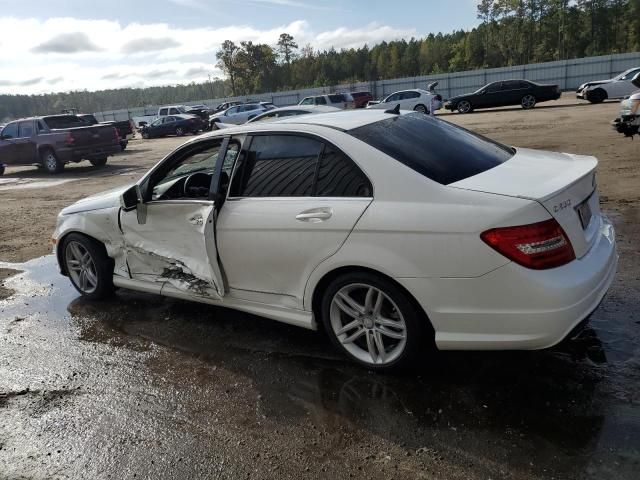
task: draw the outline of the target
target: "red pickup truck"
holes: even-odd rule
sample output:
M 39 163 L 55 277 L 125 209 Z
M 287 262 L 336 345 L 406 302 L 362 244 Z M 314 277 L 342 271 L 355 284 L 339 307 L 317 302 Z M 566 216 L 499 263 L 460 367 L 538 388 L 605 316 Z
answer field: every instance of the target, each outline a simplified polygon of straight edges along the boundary
M 60 173 L 67 163 L 88 160 L 96 167 L 105 165 L 109 156 L 121 151 L 118 131 L 111 125 L 89 125 L 83 120 L 74 115 L 53 115 L 49 116 L 27 118 L 8 123 L 0 132 L 0 175 L 4 174 L 5 166 L 34 165 L 42 166 L 48 173 Z

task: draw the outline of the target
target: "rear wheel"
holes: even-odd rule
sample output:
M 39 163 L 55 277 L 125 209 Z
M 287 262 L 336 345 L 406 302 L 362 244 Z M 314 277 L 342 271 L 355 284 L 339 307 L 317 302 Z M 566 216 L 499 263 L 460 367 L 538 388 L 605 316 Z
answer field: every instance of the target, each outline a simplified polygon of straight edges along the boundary
M 56 155 L 54 151 L 49 149 L 43 149 L 40 154 L 42 167 L 49 173 L 53 174 L 62 172 L 64 168 L 64 163 L 59 160 Z
M 321 305 L 321 315 L 325 328 L 335 346 L 353 360 L 369 368 L 381 370 L 408 365 L 420 350 L 429 347 L 424 342 L 425 323 L 423 317 L 403 290 L 385 278 L 366 272 L 356 272 L 343 275 L 331 282 L 324 294 Z
M 142 138 L 145 139 L 149 139 L 150 137 L 149 133 L 145 131 L 146 132 L 142 132 Z
M 66 271 L 73 285 L 83 295 L 96 300 L 110 296 L 114 291 L 112 262 L 107 255 L 104 245 L 90 238 L 80 234 L 73 233 L 65 237 L 62 247 L 62 257 Z
M 175 131 L 175 135 L 178 136 L 183 136 L 185 133 L 185 131 L 183 127 L 176 127 Z
M 460 113 L 464 114 L 469 113 L 473 110 L 472 106 L 470 102 L 466 100 L 459 101 L 456 107 L 459 113 Z
M 0 176 L 2 176 L 5 172 L 5 166 L 2 164 L 0 164 Z
M 423 105 L 421 104 L 419 104 L 414 107 L 414 111 L 422 113 L 427 114 L 428 112 L 427 108 Z
M 523 109 L 530 109 L 534 108 L 536 104 L 536 100 L 535 96 L 534 96 L 530 94 L 523 96 L 521 100 L 521 105 Z
M 606 100 L 608 96 L 605 90 L 598 88 L 591 92 L 588 92 L 587 97 L 588 101 L 593 104 L 601 103 L 605 100 Z
M 94 167 L 102 167 L 106 165 L 107 161 L 107 157 L 100 157 L 102 158 L 95 159 L 91 159 L 90 162 Z

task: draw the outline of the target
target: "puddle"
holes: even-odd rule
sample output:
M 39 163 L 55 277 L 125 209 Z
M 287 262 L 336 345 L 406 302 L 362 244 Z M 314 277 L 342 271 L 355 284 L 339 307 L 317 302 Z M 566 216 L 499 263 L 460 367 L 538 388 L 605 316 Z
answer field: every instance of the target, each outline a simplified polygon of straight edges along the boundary
M 7 439 L 26 466 L 27 444 L 44 445 L 70 433 L 63 426 L 81 417 L 84 430 L 72 430 L 76 452 L 100 451 L 100 445 L 123 441 L 123 430 L 144 432 L 160 442 L 146 442 L 140 451 L 125 443 L 93 461 L 116 476 L 121 463 L 149 478 L 162 472 L 150 459 L 197 457 L 201 450 L 218 452 L 225 460 L 225 469 L 244 477 L 247 466 L 266 472 L 266 458 L 278 457 L 282 469 L 312 466 L 328 469 L 325 458 L 334 458 L 336 468 L 364 466 L 374 476 L 389 478 L 400 464 L 410 477 L 422 471 L 440 472 L 439 478 L 634 478 L 640 468 L 640 325 L 634 321 L 637 284 L 620 278 L 592 319 L 590 329 L 578 339 L 546 352 L 453 352 L 429 354 L 414 370 L 394 375 L 374 374 L 345 362 L 322 335 L 231 310 L 120 290 L 112 300 L 91 302 L 79 297 L 67 279 L 58 274 L 53 255 L 19 265 L 0 263 L 0 267 L 25 271 L 4 283 L 17 293 L 0 303 L 0 328 L 7 342 L 0 356 L 0 385 L 7 393 L 0 405 L 8 413 L 5 430 L 36 415 L 42 420 L 51 408 L 59 422 L 49 430 L 19 427 L 20 440 Z M 50 403 L 38 381 L 49 382 L 53 392 L 79 391 Z M 61 459 L 54 472 L 66 471 Z

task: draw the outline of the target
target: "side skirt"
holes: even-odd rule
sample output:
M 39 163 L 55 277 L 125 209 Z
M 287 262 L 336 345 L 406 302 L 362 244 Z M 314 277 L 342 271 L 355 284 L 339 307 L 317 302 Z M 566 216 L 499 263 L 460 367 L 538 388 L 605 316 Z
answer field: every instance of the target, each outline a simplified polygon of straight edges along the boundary
M 312 312 L 249 301 L 226 296 L 220 300 L 189 294 L 168 284 L 164 284 L 148 282 L 125 278 L 121 276 L 113 275 L 113 283 L 117 287 L 175 298 L 229 308 L 253 314 L 288 324 L 317 331 L 317 325 Z

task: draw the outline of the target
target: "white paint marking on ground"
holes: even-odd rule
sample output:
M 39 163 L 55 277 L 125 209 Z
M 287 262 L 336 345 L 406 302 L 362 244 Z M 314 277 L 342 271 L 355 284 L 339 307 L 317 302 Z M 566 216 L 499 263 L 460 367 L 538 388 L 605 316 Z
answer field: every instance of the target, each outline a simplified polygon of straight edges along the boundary
M 40 188 L 47 188 L 61 185 L 76 180 L 86 180 L 83 178 L 61 179 L 55 180 L 36 180 L 30 179 L 8 178 L 0 179 L 0 191 Z

